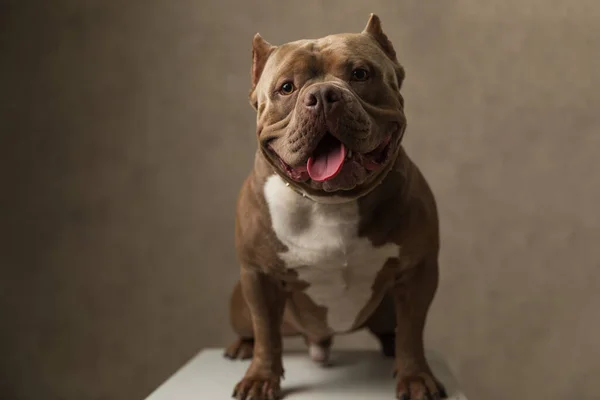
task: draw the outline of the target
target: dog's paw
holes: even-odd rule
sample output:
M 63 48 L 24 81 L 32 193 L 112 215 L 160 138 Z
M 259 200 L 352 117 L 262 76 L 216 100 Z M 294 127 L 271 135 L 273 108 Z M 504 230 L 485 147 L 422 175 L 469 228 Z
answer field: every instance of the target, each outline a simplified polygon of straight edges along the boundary
M 423 373 L 417 374 L 397 377 L 397 383 L 396 392 L 398 400 L 438 400 L 447 398 L 447 395 L 443 385 L 437 382 L 431 374 L 427 373 Z
M 317 342 L 313 342 L 306 338 L 304 339 L 308 346 L 308 352 L 311 359 L 317 364 L 325 366 L 329 364 L 330 352 L 333 342 L 332 338 L 328 338 Z
M 253 357 L 254 339 L 239 338 L 226 349 L 224 355 L 227 358 L 233 360 L 237 359 L 244 360 L 250 359 Z
M 330 348 L 328 347 L 322 346 L 318 344 L 313 344 L 311 343 L 308 350 L 310 358 L 316 363 L 320 365 L 326 365 L 329 363 L 330 353 Z
M 248 376 L 243 379 L 235 387 L 232 397 L 238 400 L 277 400 L 281 399 L 281 392 L 279 380 L 278 378 L 269 378 Z

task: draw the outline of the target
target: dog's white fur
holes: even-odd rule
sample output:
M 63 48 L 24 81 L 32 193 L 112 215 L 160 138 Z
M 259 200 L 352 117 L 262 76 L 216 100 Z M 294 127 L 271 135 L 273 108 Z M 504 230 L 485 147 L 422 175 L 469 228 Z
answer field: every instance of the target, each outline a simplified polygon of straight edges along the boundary
M 334 333 L 344 333 L 351 329 L 359 313 L 371 299 L 373 282 L 388 258 L 398 257 L 399 247 L 391 244 L 375 248 L 367 238 L 358 236 L 358 229 L 360 218 L 358 205 L 356 201 L 339 204 L 325 204 L 316 202 L 299 194 L 287 186 L 281 177 L 274 175 L 267 179 L 264 189 L 264 193 L 268 206 L 274 231 L 278 239 L 287 247 L 287 251 L 279 254 L 287 268 L 296 270 L 300 280 L 309 283 L 306 293 L 316 304 L 327 308 L 327 324 Z

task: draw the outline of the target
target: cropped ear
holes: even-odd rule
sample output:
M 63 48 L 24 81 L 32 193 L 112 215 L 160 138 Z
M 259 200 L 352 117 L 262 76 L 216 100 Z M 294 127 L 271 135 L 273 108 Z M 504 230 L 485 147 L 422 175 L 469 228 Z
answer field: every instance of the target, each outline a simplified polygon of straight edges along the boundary
M 375 39 L 385 53 L 395 64 L 396 74 L 398 82 L 398 87 L 400 90 L 405 77 L 405 72 L 403 67 L 398 62 L 396 52 L 391 42 L 383 31 L 380 18 L 376 15 L 372 13 L 365 28 L 362 33 L 370 36 Z
M 257 108 L 257 101 L 255 93 L 255 89 L 261 76 L 267 61 L 269 57 L 275 48 L 276 47 L 265 41 L 259 33 L 256 33 L 253 39 L 252 46 L 252 58 L 251 79 L 250 102 L 255 109 Z
M 264 68 L 267 61 L 270 55 L 275 48 L 275 47 L 262 38 L 262 36 L 258 33 L 253 37 L 252 48 L 252 67 L 251 76 L 252 90 L 256 87 Z
M 394 61 L 397 61 L 396 57 L 396 53 L 394 48 L 391 42 L 383 31 L 382 28 L 380 18 L 376 15 L 372 13 L 365 28 L 364 27 L 363 33 L 369 35 L 375 39 L 384 51 L 388 57 Z

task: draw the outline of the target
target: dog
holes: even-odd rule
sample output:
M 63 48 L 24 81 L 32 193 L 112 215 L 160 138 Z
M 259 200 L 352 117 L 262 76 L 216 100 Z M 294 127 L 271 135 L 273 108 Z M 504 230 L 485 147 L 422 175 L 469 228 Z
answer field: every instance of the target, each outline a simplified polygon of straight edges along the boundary
M 253 38 L 250 102 L 257 113 L 257 149 L 253 169 L 243 184 L 238 198 L 235 235 L 237 255 L 241 265 L 240 280 L 234 288 L 230 304 L 231 324 L 239 339 L 226 349 L 225 356 L 232 359 L 252 359 L 244 378 L 235 386 L 233 397 L 242 400 L 271 400 L 281 398 L 282 360 L 282 337 L 301 335 L 308 344 L 310 357 L 318 363 L 327 363 L 333 336 L 366 328 L 378 338 L 384 355 L 395 359 L 396 398 L 404 400 L 432 400 L 446 397 L 444 387 L 433 374 L 424 355 L 423 333 L 427 315 L 438 285 L 439 223 L 436 203 L 430 187 L 401 144 L 407 124 L 401 90 L 405 75 L 392 44 L 384 32 L 379 17 L 372 13 L 362 33 L 335 34 L 314 40 L 300 40 L 277 46 L 271 45 L 258 34 Z

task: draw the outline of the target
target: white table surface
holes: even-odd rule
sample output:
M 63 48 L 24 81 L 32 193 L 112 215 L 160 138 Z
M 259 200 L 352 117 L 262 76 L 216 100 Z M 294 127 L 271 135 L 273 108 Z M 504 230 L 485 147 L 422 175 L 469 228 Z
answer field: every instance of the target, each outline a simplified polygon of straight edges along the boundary
M 311 361 L 306 352 L 296 352 L 286 353 L 284 357 L 285 378 L 281 384 L 285 400 L 333 400 L 337 399 L 352 400 L 393 400 L 395 382 L 392 376 L 392 361 L 384 359 L 377 351 L 340 351 L 332 351 L 332 365 L 328 367 L 320 367 Z M 200 352 L 145 400 L 229 400 L 235 385 L 243 376 L 250 361 L 233 361 L 224 359 L 222 349 L 208 349 Z M 447 366 L 437 354 L 427 354 L 431 367 L 440 381 L 445 385 L 451 400 L 467 400 L 457 386 L 457 382 Z

